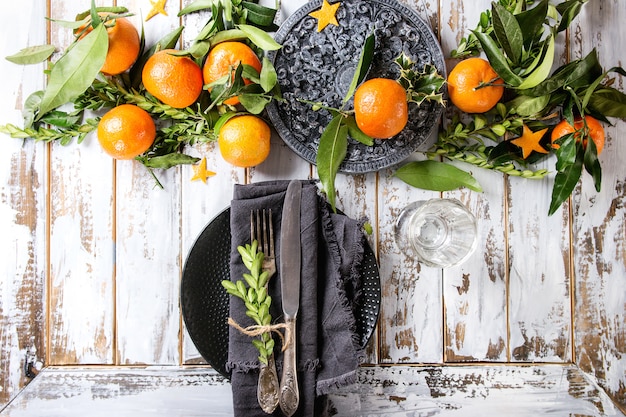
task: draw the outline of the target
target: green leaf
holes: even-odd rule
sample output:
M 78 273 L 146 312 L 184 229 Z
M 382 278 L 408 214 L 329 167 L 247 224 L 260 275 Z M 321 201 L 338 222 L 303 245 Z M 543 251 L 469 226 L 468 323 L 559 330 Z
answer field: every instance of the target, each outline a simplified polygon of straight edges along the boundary
M 336 211 L 335 202 L 335 189 L 334 182 L 340 166 L 346 156 L 348 143 L 347 138 L 348 127 L 343 122 L 344 117 L 340 114 L 336 114 L 324 130 L 321 136 L 317 152 L 316 161 L 320 181 L 322 185 L 322 190 L 326 195 L 329 203 L 334 211 Z
M 594 48 L 585 58 L 573 61 L 561 67 L 554 72 L 553 75 L 535 87 L 526 91 L 520 92 L 523 94 L 538 96 L 550 94 L 566 85 L 590 83 L 603 72 L 597 58 L 597 53 Z
M 49 124 L 55 126 L 63 128 L 69 128 L 73 126 L 80 121 L 81 117 L 78 115 L 71 115 L 66 112 L 55 110 L 48 112 L 45 116 L 41 118 L 41 122 Z
M 178 14 L 179 17 L 184 15 L 198 11 L 212 8 L 214 1 L 212 0 L 197 0 L 189 5 L 183 8 Z
M 564 171 L 567 167 L 575 163 L 577 152 L 577 142 L 573 133 L 569 134 L 565 135 L 557 141 L 559 147 L 555 153 L 557 157 L 556 167 L 557 171 Z
M 104 63 L 108 48 L 108 35 L 105 27 L 101 24 L 81 40 L 75 43 L 71 49 L 56 62 L 51 71 L 49 81 L 43 97 L 37 119 L 49 111 L 74 99 L 84 92 L 92 83 Z
M 168 169 L 175 166 L 179 165 L 190 164 L 194 164 L 201 160 L 195 157 L 180 153 L 173 153 L 159 156 L 149 157 L 143 160 L 141 156 L 137 158 L 148 168 L 164 169 Z
M 373 146 L 374 142 L 373 138 L 372 138 L 361 131 L 356 122 L 354 115 L 349 115 L 351 116 L 346 117 L 344 121 L 348 129 L 348 133 L 351 138 L 367 146 Z
M 427 190 L 440 191 L 447 191 L 457 189 L 464 186 L 470 189 L 478 192 L 482 192 L 482 188 L 476 179 L 470 174 L 452 165 L 434 160 L 408 162 L 397 170 L 394 175 L 413 187 Z
M 533 8 L 515 15 L 523 34 L 524 42 L 524 46 L 528 49 L 532 44 L 536 35 L 540 33 L 548 13 L 548 0 L 543 0 Z
M 473 33 L 479 41 L 491 65 L 495 71 L 505 82 L 511 86 L 516 87 L 522 83 L 522 79 L 512 71 L 504 55 L 499 47 L 493 39 L 488 35 L 474 30 Z
M 597 192 L 601 192 L 601 166 L 597 154 L 597 148 L 594 141 L 589 137 L 587 144 L 584 155 L 584 166 L 586 170 L 592 177 L 594 181 L 594 186 Z
M 128 13 L 128 9 L 126 7 L 116 6 L 103 6 L 95 7 L 93 0 L 92 2 L 92 8 L 81 13 L 77 14 L 75 20 L 78 21 L 82 21 L 88 17 L 92 14 L 94 10 L 98 13 L 109 13 L 118 15 L 120 14 L 124 14 Z
M 520 95 L 507 104 L 507 106 L 511 112 L 515 113 L 521 116 L 533 116 L 538 114 L 545 109 L 548 104 L 550 100 L 550 95 L 546 95 L 537 97 L 526 96 Z
M 40 90 L 29 95 L 25 102 L 23 107 L 22 114 L 24 121 L 24 127 L 28 128 L 32 127 L 36 114 L 39 110 L 44 91 Z
M 267 57 L 263 57 L 263 61 L 260 76 L 260 84 L 265 92 L 269 92 L 276 86 L 277 82 L 277 74 L 275 69 L 271 61 Z
M 366 76 L 373 58 L 375 45 L 375 39 L 374 34 L 370 34 L 366 39 L 364 44 L 351 82 L 342 102 L 344 104 L 348 102 L 354 93 L 357 87 Z
M 519 24 L 514 15 L 503 6 L 493 2 L 492 12 L 494 32 L 499 42 L 501 47 L 512 62 L 516 65 L 520 63 L 521 56 L 523 49 L 523 35 Z
M 253 114 L 260 114 L 264 110 L 266 106 L 271 100 L 263 95 L 242 93 L 237 96 L 242 106 L 249 112 Z
M 254 3 L 253 2 L 243 1 L 241 4 L 244 9 L 248 11 L 247 16 L 248 21 L 258 26 L 264 27 L 268 27 L 272 25 L 276 14 L 278 10 Z
M 545 80 L 550 74 L 554 60 L 555 41 L 553 36 L 549 36 L 549 38 L 545 40 L 544 48 L 541 55 L 541 64 L 529 75 L 523 81 L 517 88 L 520 89 L 527 89 L 535 87 Z
M 579 180 L 582 173 L 583 161 L 582 150 L 578 152 L 574 163 L 565 167 L 556 174 L 548 215 L 553 215 L 562 204 L 571 194 Z
M 4 57 L 9 61 L 19 65 L 27 65 L 40 63 L 48 59 L 54 52 L 56 48 L 52 45 L 39 45 L 22 49 L 16 54 Z
M 611 87 L 603 87 L 593 92 L 593 93 L 589 98 L 589 105 L 596 111 L 608 117 L 614 117 L 626 120 L 626 95 L 623 93 Z
M 266 51 L 281 49 L 281 45 L 276 42 L 268 33 L 263 30 L 253 26 L 241 24 L 237 26 L 241 31 L 245 33 L 252 43 L 253 43 L 260 48 Z
M 557 32 L 560 32 L 568 28 L 574 19 L 580 12 L 584 3 L 585 3 L 589 0 L 570 0 L 561 3 L 556 6 L 557 10 L 562 17 L 557 29 Z

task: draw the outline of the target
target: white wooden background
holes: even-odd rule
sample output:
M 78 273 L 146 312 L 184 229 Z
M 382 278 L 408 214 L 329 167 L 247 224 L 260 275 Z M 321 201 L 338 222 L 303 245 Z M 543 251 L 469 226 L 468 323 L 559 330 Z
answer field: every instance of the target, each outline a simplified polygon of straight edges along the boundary
M 203 363 L 184 329 L 179 303 L 179 284 L 185 257 L 199 232 L 211 218 L 229 204 L 233 184 L 283 178 L 316 177 L 315 168 L 302 161 L 275 136 L 269 160 L 253 170 L 235 169 L 222 161 L 214 145 L 198 146 L 188 152 L 206 158 L 208 168 L 218 173 L 206 183 L 192 182 L 190 166 L 159 174 L 164 190 L 155 188 L 152 178 L 139 163 L 112 160 L 100 150 L 93 135 L 82 144 L 64 147 L 0 137 L 0 409 L 29 381 L 22 370 L 26 357 L 33 359 L 37 369 L 53 365 L 156 365 L 177 366 Z M 485 189 L 481 194 L 464 190 L 443 194 L 461 199 L 478 217 L 480 240 L 476 251 L 466 264 L 444 271 L 423 266 L 402 255 L 393 242 L 393 220 L 404 204 L 440 195 L 411 188 L 390 175 L 392 170 L 356 176 L 338 176 L 339 207 L 351 216 L 369 216 L 375 228 L 371 239 L 379 259 L 383 298 L 377 337 L 369 345 L 370 364 L 538 363 L 574 364 L 599 383 L 621 408 L 626 410 L 626 164 L 626 124 L 620 121 L 606 128 L 607 145 L 600 158 L 603 168 L 603 191 L 597 194 L 589 177 L 585 176 L 570 202 L 548 219 L 551 180 L 533 182 L 486 171 L 473 170 Z M 71 42 L 71 33 L 44 18 L 69 19 L 90 7 L 87 0 L 0 1 L 0 58 L 27 47 L 48 42 L 63 48 Z M 568 33 L 559 37 L 558 65 L 583 56 L 595 47 L 605 68 L 624 64 L 621 52 L 626 35 L 626 3 L 622 0 L 590 0 Z M 439 36 L 446 56 L 477 22 L 480 12 L 490 7 L 490 0 L 401 0 L 427 20 Z M 21 67 L 0 59 L 0 122 L 21 125 L 21 109 L 26 96 L 45 85 L 43 65 Z M 192 0 L 168 0 L 167 16 L 158 15 L 144 25 L 148 45 L 182 23 L 186 26 L 183 43 L 187 44 L 202 26 L 205 16 L 193 15 L 179 20 L 176 13 Z M 139 27 L 151 7 L 150 0 L 98 0 L 97 4 L 126 6 L 137 15 L 131 19 Z M 283 0 L 283 18 L 302 3 Z M 622 92 L 624 79 L 615 80 Z M 544 165 L 553 171 L 553 159 Z

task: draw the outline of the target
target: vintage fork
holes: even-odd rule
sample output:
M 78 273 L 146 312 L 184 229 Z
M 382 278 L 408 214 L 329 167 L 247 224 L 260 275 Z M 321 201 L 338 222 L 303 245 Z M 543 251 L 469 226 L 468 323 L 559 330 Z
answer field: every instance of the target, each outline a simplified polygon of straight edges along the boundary
M 251 212 L 251 241 L 257 240 L 260 249 L 265 255 L 263 260 L 262 269 L 268 273 L 268 281 L 276 272 L 276 267 L 274 245 L 274 238 L 272 216 L 272 210 L 256 210 Z M 270 353 L 267 364 L 261 363 L 257 391 L 257 395 L 259 404 L 264 412 L 270 414 L 277 408 L 279 401 L 279 382 L 276 370 L 274 354 Z

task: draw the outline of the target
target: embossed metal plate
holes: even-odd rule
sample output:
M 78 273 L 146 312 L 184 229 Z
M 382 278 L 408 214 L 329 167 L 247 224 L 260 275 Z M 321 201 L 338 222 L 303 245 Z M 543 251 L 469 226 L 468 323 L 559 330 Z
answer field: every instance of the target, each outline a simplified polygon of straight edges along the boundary
M 269 55 L 277 71 L 279 83 L 285 100 L 281 102 L 274 102 L 267 108 L 270 118 L 281 137 L 292 150 L 307 161 L 315 163 L 317 149 L 322 132 L 332 118 L 328 111 L 313 111 L 311 105 L 302 101 L 321 102 L 330 107 L 339 108 L 353 77 L 364 42 L 371 33 L 375 34 L 375 53 L 367 78 L 382 77 L 396 79 L 399 75 L 399 66 L 393 61 L 404 51 L 416 64 L 416 69 L 422 70 L 425 64 L 433 64 L 442 75 L 446 75 L 444 58 L 438 41 L 429 26 L 411 9 L 392 0 L 342 0 L 336 16 L 340 26 L 329 25 L 317 33 L 317 20 L 308 14 L 321 7 L 321 0 L 315 0 L 306 4 L 287 19 L 276 33 L 275 39 L 282 45 L 281 49 Z M 364 145 L 350 138 L 347 155 L 340 168 L 341 172 L 354 173 L 372 172 L 398 164 L 421 147 L 428 147 L 431 143 L 426 143 L 437 126 L 443 110 L 442 106 L 432 103 L 426 103 L 419 106 L 412 102 L 409 107 L 409 122 L 403 131 L 391 139 L 375 141 L 373 146 Z M 353 108 L 351 100 L 346 107 Z

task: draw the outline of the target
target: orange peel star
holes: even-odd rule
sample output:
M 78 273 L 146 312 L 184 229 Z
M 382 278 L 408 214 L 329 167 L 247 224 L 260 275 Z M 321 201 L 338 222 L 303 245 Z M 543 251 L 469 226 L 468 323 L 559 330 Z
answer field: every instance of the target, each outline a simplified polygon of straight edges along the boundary
M 327 25 L 332 24 L 336 26 L 339 26 L 336 16 L 337 9 L 339 8 L 340 3 L 329 4 L 327 0 L 323 0 L 321 9 L 315 11 L 308 14 L 318 20 L 317 28 L 317 32 L 321 32 Z
M 523 135 L 511 141 L 515 145 L 522 149 L 523 158 L 525 159 L 534 151 L 545 154 L 549 152 L 539 144 L 541 140 L 548 129 L 544 129 L 534 132 L 529 128 L 525 125 L 523 125 Z
M 165 5 L 167 1 L 168 0 L 150 0 L 150 2 L 152 6 L 152 8 L 146 17 L 145 20 L 146 21 L 150 20 L 153 17 L 158 14 L 162 14 L 166 16 L 167 16 L 167 13 L 165 9 Z
M 194 174 L 190 181 L 202 180 L 205 184 L 207 182 L 207 178 L 216 175 L 216 173 L 206 169 L 206 159 L 202 157 L 202 160 L 197 164 L 192 166 Z

